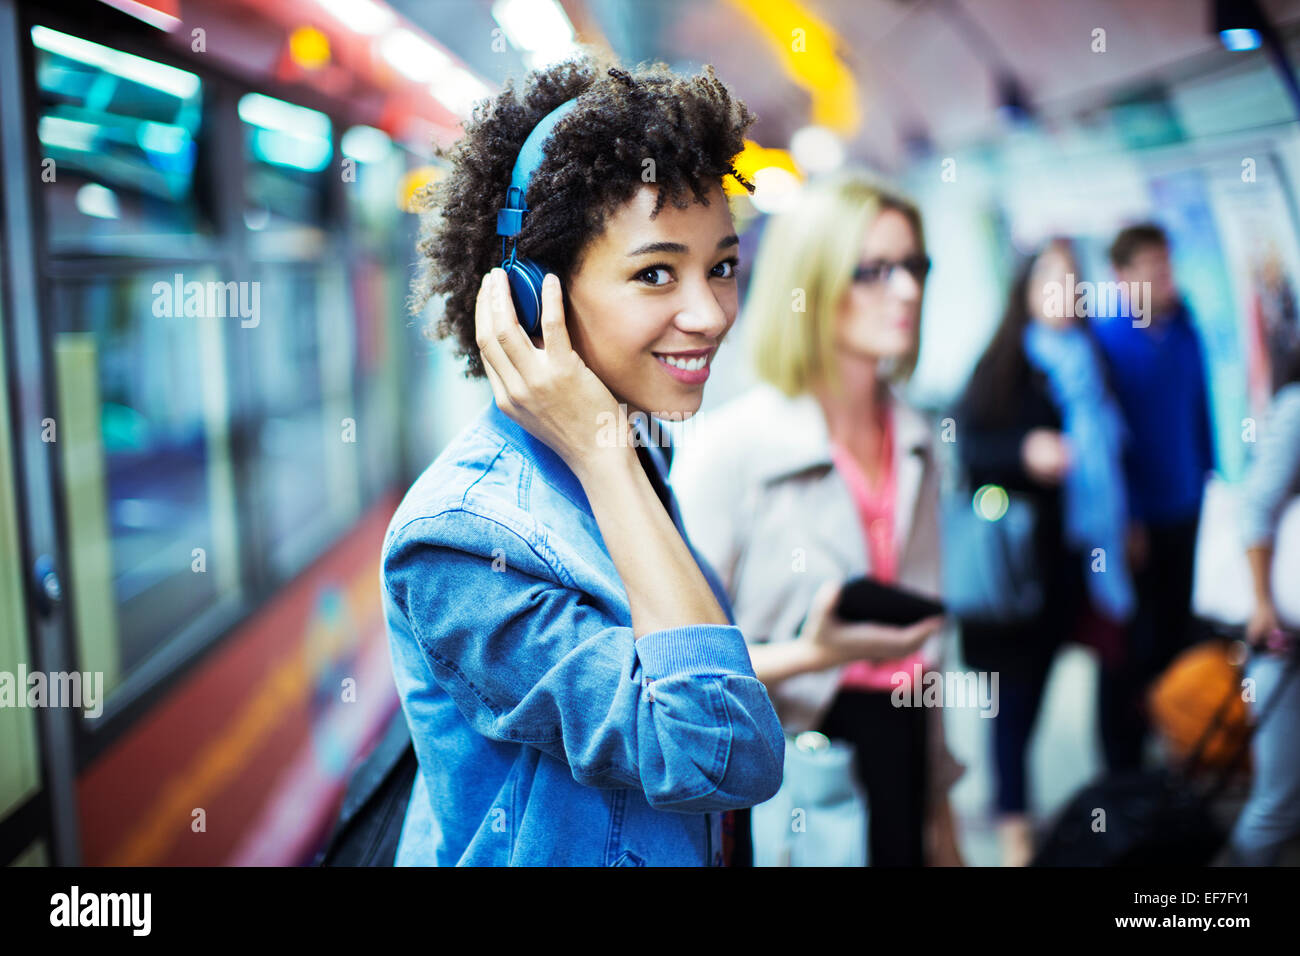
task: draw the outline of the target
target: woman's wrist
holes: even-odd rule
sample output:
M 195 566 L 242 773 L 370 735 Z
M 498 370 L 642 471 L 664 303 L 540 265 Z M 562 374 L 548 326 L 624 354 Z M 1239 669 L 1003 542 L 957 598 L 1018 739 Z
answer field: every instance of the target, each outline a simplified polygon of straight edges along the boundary
M 834 662 L 820 655 L 820 650 L 800 638 L 788 641 L 770 642 L 751 645 L 750 654 L 756 675 L 761 682 L 770 687 L 790 678 L 806 673 L 818 672 L 834 666 Z
M 795 664 L 804 672 L 818 672 L 849 663 L 851 659 L 835 646 L 818 639 L 813 635 L 805 633 L 792 642 L 792 653 Z
M 630 445 L 608 446 L 593 445 L 582 452 L 572 455 L 566 462 L 587 491 L 589 495 L 593 489 L 610 480 L 636 474 L 641 468 L 633 449 Z
M 633 447 L 621 446 L 596 449 L 569 464 L 582 484 L 604 542 L 625 589 L 635 634 L 638 638 L 657 631 L 689 625 L 726 625 L 731 623 L 682 536 L 656 492 Z
M 1272 543 L 1253 544 L 1247 548 L 1247 557 L 1251 572 L 1252 588 L 1257 609 L 1261 610 L 1272 609 L 1273 603 L 1270 578 L 1273 553 Z
M 1264 596 L 1262 597 L 1257 595 L 1255 603 L 1255 613 L 1258 615 L 1266 615 L 1276 618 L 1277 614 L 1276 607 L 1272 600 L 1271 596 Z

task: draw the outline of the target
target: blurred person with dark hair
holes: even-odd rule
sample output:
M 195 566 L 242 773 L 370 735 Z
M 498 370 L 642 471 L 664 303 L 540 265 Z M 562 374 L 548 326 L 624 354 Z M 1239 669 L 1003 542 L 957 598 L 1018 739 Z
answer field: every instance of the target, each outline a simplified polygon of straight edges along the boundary
M 1191 600 L 1197 535 L 1204 485 L 1215 461 L 1210 419 L 1210 399 L 1202 346 L 1188 310 L 1174 282 L 1168 237 L 1160 226 L 1148 222 L 1121 230 L 1110 248 L 1110 259 L 1123 296 L 1119 314 L 1098 319 L 1095 328 L 1131 438 L 1125 460 L 1131 519 L 1128 544 L 1139 602 L 1120 657 L 1112 666 L 1103 666 L 1100 683 L 1101 734 L 1106 763 L 1112 772 L 1140 768 L 1148 724 L 1143 698 L 1147 687 L 1190 642 Z
M 946 748 L 941 707 L 894 707 L 893 690 L 940 661 L 942 616 L 904 627 L 843 621 L 833 612 L 842 582 L 864 574 L 932 595 L 939 590 L 938 476 L 930 424 L 899 395 L 918 358 L 922 293 L 929 268 L 920 214 L 912 203 L 881 188 L 859 171 L 847 171 L 804 185 L 795 207 L 773 218 L 765 229 L 745 304 L 759 384 L 705 416 L 679 449 L 673 475 L 690 535 L 724 580 L 760 680 L 768 687 L 787 734 L 813 730 L 852 745 L 856 775 L 869 804 L 867 838 L 871 867 L 961 864 L 947 793 L 963 769 Z
M 957 410 L 957 450 L 972 489 L 991 483 L 1024 496 L 1035 508 L 1034 565 L 1043 571 L 1042 609 L 1033 619 L 1016 624 L 962 623 L 963 658 L 968 666 L 1001 673 L 1000 706 L 993 728 L 996 774 L 996 805 L 1004 865 L 1025 865 L 1032 856 L 1032 829 L 1027 803 L 1026 751 L 1057 649 L 1073 638 L 1112 647 L 1135 602 L 1123 551 L 1127 512 L 1122 467 L 1124 436 L 1122 418 L 1106 382 L 1104 362 L 1089 329 L 1066 290 L 1075 287 L 1076 260 L 1068 240 L 1055 239 L 1024 261 L 1015 276 L 1000 325 L 972 375 Z M 1097 549 L 1102 550 L 1105 563 L 1098 566 Z
M 1271 580 L 1276 535 L 1283 508 L 1300 493 L 1300 347 L 1277 370 L 1280 384 L 1261 429 L 1256 452 L 1240 492 L 1242 535 L 1253 579 L 1254 609 L 1247 627 L 1247 639 L 1262 650 L 1252 660 L 1246 675 L 1255 681 L 1255 707 L 1268 702 L 1278 690 L 1287 656 L 1298 650 L 1283 638 L 1282 626 L 1300 627 L 1300 621 L 1282 621 L 1277 610 Z M 1300 834 L 1300 678 L 1293 673 L 1281 690 L 1282 695 L 1252 739 L 1253 778 L 1250 794 L 1238 817 L 1229 841 L 1231 862 L 1244 865 L 1276 865 L 1283 844 Z

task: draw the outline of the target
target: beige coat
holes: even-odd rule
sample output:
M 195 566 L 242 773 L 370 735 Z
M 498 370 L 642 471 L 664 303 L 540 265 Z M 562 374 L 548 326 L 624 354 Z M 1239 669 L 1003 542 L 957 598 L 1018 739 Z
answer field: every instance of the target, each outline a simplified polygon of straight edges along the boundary
M 717 572 L 731 597 L 735 619 L 749 644 L 792 640 L 819 586 L 828 579 L 842 580 L 869 573 L 869 553 L 852 493 L 833 466 L 825 417 L 815 397 L 808 393 L 791 399 L 770 385 L 759 384 L 715 410 L 691 420 L 682 428 L 673 457 L 671 481 L 690 540 Z M 900 549 L 898 583 L 920 593 L 938 596 L 940 583 L 938 479 L 930 425 L 923 416 L 898 399 L 892 402 L 896 488 L 895 541 Z M 785 729 L 793 734 L 819 727 L 836 693 L 843 666 L 788 678 L 768 690 Z M 947 751 L 940 708 L 931 708 L 931 796 L 945 793 L 965 769 Z M 928 667 L 939 664 L 946 632 L 940 631 L 921 648 Z

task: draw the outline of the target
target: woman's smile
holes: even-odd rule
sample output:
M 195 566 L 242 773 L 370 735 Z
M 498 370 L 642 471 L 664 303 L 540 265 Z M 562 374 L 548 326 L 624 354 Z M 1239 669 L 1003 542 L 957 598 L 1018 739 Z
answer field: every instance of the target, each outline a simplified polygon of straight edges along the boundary
M 716 351 L 716 346 L 710 348 L 667 352 L 656 352 L 652 353 L 666 372 L 679 382 L 690 385 L 701 385 L 707 380 L 713 355 Z

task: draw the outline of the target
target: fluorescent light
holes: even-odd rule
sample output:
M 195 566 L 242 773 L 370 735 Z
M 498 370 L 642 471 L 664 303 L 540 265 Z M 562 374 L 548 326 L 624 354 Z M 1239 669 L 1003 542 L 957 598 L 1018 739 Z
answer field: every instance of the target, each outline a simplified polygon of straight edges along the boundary
M 259 128 L 253 132 L 251 143 L 255 156 L 269 163 L 317 172 L 327 165 L 332 153 L 331 122 L 325 114 L 261 94 L 251 93 L 239 98 L 238 113 L 242 121 Z
M 81 186 L 77 191 L 75 201 L 76 207 L 82 214 L 96 218 L 109 219 L 118 219 L 120 214 L 118 201 L 115 192 L 97 183 L 88 183 Z
M 156 28 L 173 33 L 180 24 L 180 20 L 176 17 L 166 13 L 138 0 L 103 0 L 103 2 Z
M 278 130 L 304 137 L 322 138 L 328 142 L 331 130 L 330 120 L 325 114 L 261 94 L 251 93 L 240 98 L 238 105 L 238 115 L 247 123 L 267 129 Z
M 392 147 L 391 139 L 382 131 L 373 127 L 361 125 L 349 128 L 342 136 L 340 146 L 344 155 L 363 163 L 375 163 L 383 161 L 390 155 Z
M 1240 52 L 1258 49 L 1262 43 L 1258 30 L 1243 28 L 1220 30 L 1219 35 L 1223 45 L 1228 51 Z
M 497 0 L 492 9 L 492 15 L 515 47 L 530 52 L 526 58 L 531 66 L 535 68 L 563 59 L 573 51 L 575 37 L 573 27 L 564 11 L 555 0 Z
M 97 124 L 50 115 L 42 116 L 38 124 L 38 137 L 43 145 L 85 152 L 92 150 L 101 127 Z
M 796 131 L 792 137 L 790 146 L 793 157 L 800 168 L 811 174 L 825 173 L 835 169 L 842 165 L 845 157 L 843 142 L 831 129 L 821 126 L 807 126 Z
M 459 116 L 467 117 L 471 115 L 475 104 L 491 95 L 491 89 L 470 72 L 462 68 L 453 66 L 436 79 L 430 87 L 430 91 L 438 100 Z
M 179 155 L 184 151 L 189 141 L 189 132 L 180 126 L 144 121 L 137 130 L 137 141 L 147 152 L 172 155 Z
M 328 138 L 304 136 L 281 130 L 261 128 L 253 131 L 252 144 L 254 155 L 265 162 L 312 172 L 318 172 L 326 167 L 332 154 L 332 146 Z
M 416 82 L 426 83 L 451 65 L 450 60 L 442 51 L 408 29 L 398 28 L 385 35 L 380 45 L 380 53 L 388 63 L 408 78 Z
M 394 12 L 386 5 L 369 0 L 317 0 L 317 3 L 341 23 L 358 33 L 369 35 L 377 35 L 390 27 L 396 19 Z
M 555 63 L 564 61 L 577 53 L 577 46 L 572 44 L 560 47 L 549 47 L 541 50 L 524 53 L 524 59 L 530 69 L 534 70 L 541 69 Z
M 793 206 L 797 200 L 801 187 L 799 179 L 788 170 L 777 166 L 769 166 L 757 170 L 751 179 L 756 191 L 751 196 L 752 204 L 761 212 L 770 214 L 780 212 Z
M 33 44 L 46 51 L 91 65 L 137 83 L 166 92 L 183 99 L 196 95 L 200 87 L 199 77 L 192 73 L 119 51 L 41 26 L 33 26 L 31 32 Z

